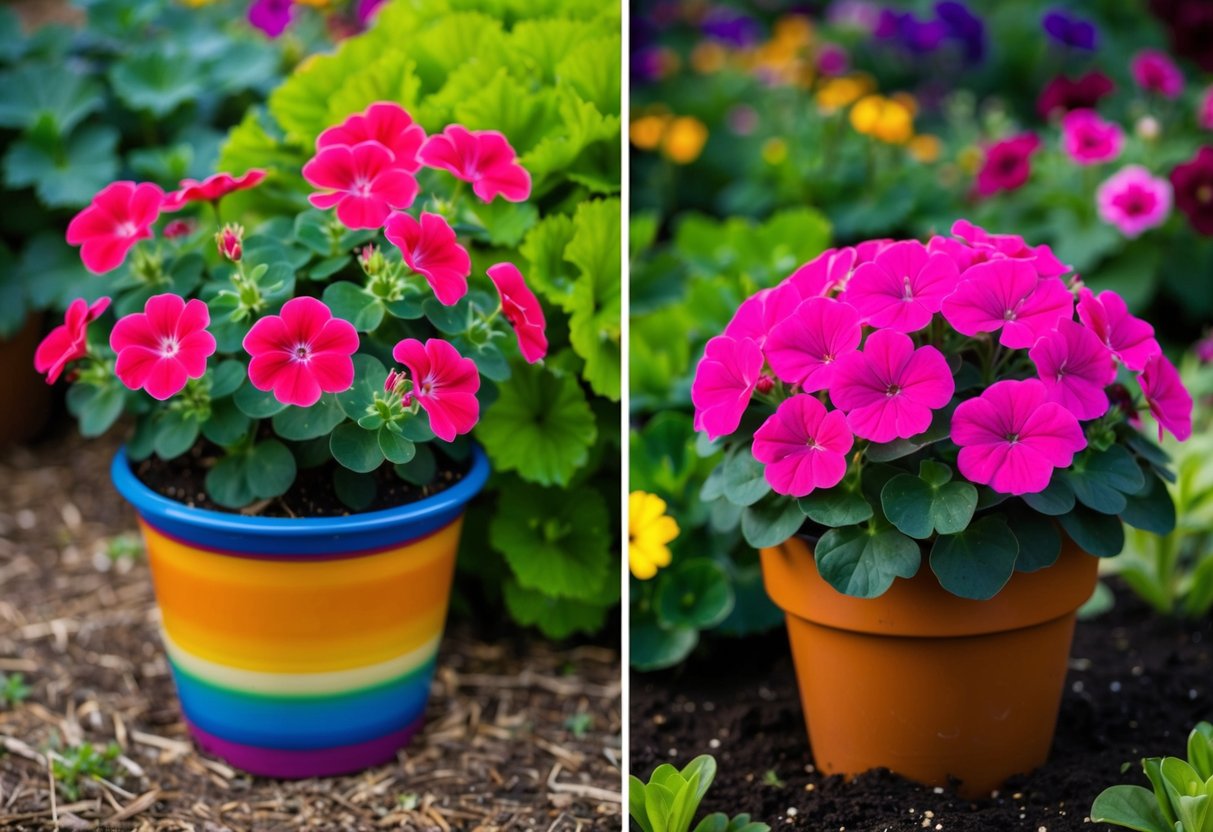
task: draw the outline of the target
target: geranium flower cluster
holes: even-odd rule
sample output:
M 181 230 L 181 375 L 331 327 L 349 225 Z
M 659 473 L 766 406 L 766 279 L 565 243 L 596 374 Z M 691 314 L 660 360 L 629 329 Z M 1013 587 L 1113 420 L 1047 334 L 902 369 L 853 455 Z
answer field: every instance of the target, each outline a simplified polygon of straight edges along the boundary
M 911 443 L 943 419 L 962 477 L 1004 495 L 1041 493 L 1092 441 L 1147 410 L 1157 422 L 1160 440 L 1164 429 L 1182 441 L 1190 435 L 1192 400 L 1154 338 L 1153 327 L 1131 315 L 1116 292 L 1093 293 L 1045 246 L 1032 246 L 1016 235 L 992 234 L 963 220 L 953 226 L 951 236 L 936 236 L 927 242 L 882 240 L 825 252 L 780 283 L 745 300 L 723 333 L 709 341 L 691 386 L 696 428 L 714 439 L 725 436 L 742 441 L 753 430 L 752 452 L 773 491 L 796 498 L 840 485 L 850 468 L 860 472 L 865 450 L 901 441 Z M 1116 381 L 1132 375 L 1141 394 L 1137 401 Z

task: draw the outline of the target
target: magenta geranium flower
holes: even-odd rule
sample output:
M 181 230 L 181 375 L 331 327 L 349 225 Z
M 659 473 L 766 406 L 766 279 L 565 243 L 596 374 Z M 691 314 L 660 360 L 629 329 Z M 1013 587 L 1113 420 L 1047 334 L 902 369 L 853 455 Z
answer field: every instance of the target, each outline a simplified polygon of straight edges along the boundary
M 958 466 L 962 475 L 972 482 L 988 485 L 997 492 L 1018 495 L 1043 491 L 1049 485 L 1054 469 L 1067 467 L 1072 463 L 1074 454 L 1086 447 L 1086 439 L 1077 418 L 1064 406 L 1048 400 L 1046 385 L 1035 379 L 1021 381 L 1007 380 L 994 383 L 979 397 L 963 401 L 952 416 L 951 438 L 960 448 Z
M 1029 354 L 1048 393 L 1048 399 L 1067 408 L 1080 420 L 1098 419 L 1108 411 L 1109 401 L 1105 388 L 1113 382 L 1116 376 L 1116 368 L 1111 351 L 1091 330 L 1069 318 L 1058 321 L 1056 330 L 1042 336 L 1030 350 Z
M 1153 177 L 1147 169 L 1136 164 L 1125 167 L 1100 185 L 1096 193 L 1096 201 L 1099 214 L 1104 221 L 1115 226 L 1127 237 L 1134 238 L 1146 230 L 1161 225 L 1170 213 L 1172 198 L 1171 185 L 1167 180 Z
M 827 249 L 812 260 L 801 266 L 787 278 L 785 282 L 794 285 L 797 289 L 801 298 L 820 296 L 827 296 L 847 285 L 856 261 L 857 253 L 853 247 L 845 247 L 840 249 Z
M 235 177 L 227 173 L 217 173 L 200 182 L 193 179 L 185 179 L 180 182 L 178 190 L 165 194 L 162 211 L 175 211 L 192 202 L 214 202 L 231 193 L 255 187 L 266 177 L 266 171 L 259 169 L 251 169 L 241 176 Z
M 378 142 L 392 152 L 394 166 L 412 173 L 420 169 L 421 165 L 416 156 L 426 138 L 424 129 L 416 123 L 404 108 L 393 102 L 377 102 L 372 104 L 361 113 L 351 115 L 340 124 L 324 130 L 315 141 L 317 149 L 337 145 L 354 146 L 366 141 Z
M 139 241 L 153 237 L 151 227 L 159 216 L 164 196 L 163 190 L 155 184 L 120 181 L 110 184 L 95 195 L 91 203 L 74 217 L 67 228 L 66 239 L 70 245 L 81 246 L 81 259 L 88 270 L 97 274 L 108 272 L 121 265 L 130 249 Z
M 338 219 L 349 229 L 381 228 L 393 209 L 404 209 L 411 205 L 418 193 L 417 181 L 410 173 L 395 166 L 393 153 L 377 141 L 367 141 L 354 146 L 334 145 L 322 148 L 303 166 L 302 173 L 306 180 L 322 191 L 308 196 L 312 206 L 325 209 L 335 206 Z
M 69 363 L 87 356 L 87 325 L 97 319 L 109 306 L 111 298 L 101 297 L 91 305 L 79 298 L 73 300 L 66 310 L 64 323 L 54 328 L 42 341 L 35 352 L 34 365 L 37 372 L 46 374 L 48 384 L 55 382 Z
M 475 194 L 485 202 L 491 202 L 498 194 L 511 203 L 524 201 L 530 196 L 531 180 L 529 173 L 518 163 L 516 153 L 504 135 L 496 131 L 470 131 L 459 124 L 447 125 L 443 133 L 431 136 L 422 147 L 418 157 L 423 165 L 446 170 L 461 180 L 472 183 Z
M 1114 82 L 1105 74 L 1095 69 L 1075 79 L 1071 79 L 1064 75 L 1055 77 L 1045 86 L 1037 100 L 1037 112 L 1044 119 L 1057 112 L 1063 113 L 1076 109 L 1093 109 L 1101 99 L 1115 90 Z
M 792 316 L 802 299 L 802 293 L 793 283 L 786 281 L 778 286 L 757 292 L 742 303 L 722 334 L 735 339 L 749 338 L 754 341 L 760 348 L 764 347 L 771 332 L 776 325 Z
M 1114 160 L 1120 154 L 1124 141 L 1124 132 L 1119 125 L 1102 119 L 1095 111 L 1087 109 L 1078 109 L 1067 113 L 1062 121 L 1062 142 L 1064 150 L 1077 164 L 1086 165 L 1102 163 Z
M 1030 348 L 1041 335 L 1053 330 L 1060 319 L 1072 317 L 1073 297 L 1062 281 L 1056 277 L 1040 278 L 1030 263 L 1023 260 L 1001 259 L 975 265 L 961 275 L 961 281 L 955 292 L 943 301 L 942 312 L 945 318 L 957 331 L 969 336 L 1001 330 L 999 340 L 1002 345 L 1014 349 Z
M 515 331 L 521 354 L 528 363 L 534 363 L 545 357 L 548 347 L 545 331 L 546 322 L 542 307 L 534 293 L 527 285 L 519 269 L 513 263 L 498 263 L 485 270 L 500 294 L 503 314 Z
M 711 439 L 729 434 L 736 430 L 761 376 L 764 363 L 761 350 L 753 340 L 722 335 L 708 341 L 704 354 L 697 367 L 691 390 L 691 398 L 695 408 L 694 429 L 705 431 Z
M 293 0 L 254 0 L 250 5 L 248 11 L 248 20 L 250 24 L 264 32 L 268 36 L 272 38 L 278 38 L 292 22 L 293 14 Z
M 455 232 L 441 215 L 423 211 L 420 222 L 406 213 L 393 213 L 387 221 L 384 236 L 401 250 L 405 263 L 414 271 L 424 276 L 440 302 L 446 305 L 453 305 L 467 293 L 467 279 L 471 271 L 470 255 L 457 241 Z
M 1034 133 L 1023 133 L 992 144 L 986 150 L 982 165 L 978 172 L 976 182 L 976 191 L 979 196 L 988 197 L 1000 191 L 1013 191 L 1024 185 L 1030 176 L 1031 169 L 1030 162 L 1032 154 L 1040 147 L 1040 140 Z
M 337 393 L 350 389 L 354 378 L 352 356 L 360 345 L 354 326 L 343 319 L 333 317 L 329 307 L 315 298 L 304 296 L 292 299 L 283 305 L 279 315 L 264 316 L 255 323 L 243 340 L 243 348 L 252 356 L 248 369 L 250 383 L 259 390 L 272 392 L 277 400 L 284 404 L 308 407 L 316 403 L 324 392 Z
M 953 223 L 951 233 L 964 240 L 976 254 L 970 265 L 1002 256 L 1029 261 L 1040 277 L 1060 276 L 1073 269 L 1060 261 L 1046 243 L 1030 247 L 1020 235 L 991 233 L 967 220 L 961 219 Z M 962 272 L 968 267 L 958 261 Z
M 1199 126 L 1206 130 L 1213 130 L 1213 86 L 1204 91 L 1198 104 L 1197 111 L 1197 121 Z
M 117 355 L 115 374 L 131 390 L 143 389 L 156 400 L 166 400 L 182 390 L 189 379 L 202 377 L 206 373 L 207 358 L 216 351 L 216 339 L 205 329 L 210 321 L 209 311 L 205 303 L 198 299 L 185 300 L 176 294 L 167 293 L 149 297 L 143 313 L 130 314 L 118 320 L 110 334 L 110 346 Z
M 879 238 L 860 242 L 854 246 L 855 254 L 855 266 L 868 262 L 872 262 L 879 253 L 896 241 L 890 238 Z M 845 289 L 845 283 L 840 287 Z
M 453 441 L 456 436 L 470 432 L 479 419 L 479 404 L 475 394 L 480 385 L 479 373 L 473 361 L 460 355 L 453 345 L 441 339 L 428 339 L 424 345 L 417 339 L 406 339 L 397 343 L 392 352 L 394 358 L 408 368 L 413 384 L 412 394 L 427 413 L 432 431 L 439 438 L 448 442 Z
M 895 243 L 882 250 L 873 261 L 857 267 L 841 299 L 854 306 L 871 327 L 892 329 L 901 332 L 913 332 L 927 326 L 947 295 L 954 291 L 959 281 L 959 270 L 954 260 L 945 253 L 930 253 L 921 242 L 910 240 Z
M 830 386 L 837 361 L 858 348 L 861 338 L 860 315 L 852 305 L 833 299 L 817 297 L 804 300 L 796 309 L 792 316 L 775 326 L 767 341 L 764 351 L 772 369 L 777 377 L 787 383 L 800 385 L 806 393 L 826 389 Z
M 1150 357 L 1138 379 L 1151 413 L 1158 424 L 1158 439 L 1162 441 L 1164 428 L 1180 441 L 1186 441 L 1191 435 L 1192 430 L 1191 419 L 1193 399 L 1183 383 L 1177 368 L 1160 352 Z
M 1161 348 L 1155 339 L 1153 327 L 1148 323 L 1130 314 L 1123 298 L 1114 291 L 1104 291 L 1097 296 L 1088 288 L 1084 287 L 1079 290 L 1077 309 L 1078 317 L 1116 357 L 1130 370 L 1141 371 L 1152 356 L 1161 352 Z
M 817 488 L 830 488 L 839 483 L 846 473 L 846 455 L 853 446 L 854 438 L 842 413 L 838 411 L 827 411 L 822 403 L 811 395 L 796 395 L 782 402 L 777 409 L 755 433 L 752 451 L 754 458 L 765 465 L 764 477 L 777 493 L 802 498 Z
M 931 425 L 933 411 L 947 405 L 955 391 L 954 379 L 944 356 L 934 347 L 926 346 L 916 349 L 909 335 L 889 330 L 877 330 L 869 336 L 862 352 L 852 352 L 838 361 L 829 390 L 831 400 L 836 407 L 846 413 L 848 426 L 857 435 L 875 442 L 887 442 L 920 434 Z
M 1130 63 L 1131 73 L 1136 84 L 1145 91 L 1157 93 L 1168 99 L 1174 99 L 1182 93 L 1184 85 L 1184 76 L 1167 54 L 1157 50 L 1145 49 L 1135 54 Z

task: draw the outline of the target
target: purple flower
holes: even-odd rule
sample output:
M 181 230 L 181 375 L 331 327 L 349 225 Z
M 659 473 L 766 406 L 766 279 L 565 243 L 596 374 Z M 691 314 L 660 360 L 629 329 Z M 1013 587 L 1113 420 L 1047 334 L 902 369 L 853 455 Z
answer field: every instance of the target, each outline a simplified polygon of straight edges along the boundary
M 984 58 L 986 46 L 986 34 L 983 20 L 972 12 L 965 4 L 956 0 L 945 0 L 935 4 L 935 13 L 947 32 L 948 37 L 960 43 L 966 62 L 977 63 Z
M 248 20 L 250 24 L 261 30 L 269 37 L 278 38 L 292 22 L 292 0 L 254 0 L 248 10 Z
M 883 9 L 874 34 L 878 39 L 893 40 L 910 52 L 917 54 L 926 54 L 938 49 L 947 33 L 946 27 L 941 21 L 929 19 L 921 20 L 911 12 L 899 12 L 889 9 Z
M 759 34 L 759 26 L 752 17 L 726 7 L 719 7 L 707 12 L 701 24 L 701 29 L 706 36 L 738 48 L 747 46 L 757 41 Z
M 1054 40 L 1064 46 L 1080 50 L 1093 51 L 1097 48 L 1097 30 L 1093 23 L 1060 10 L 1051 10 L 1042 17 L 1042 25 L 1046 33 Z
M 356 7 L 356 15 L 359 25 L 365 28 L 369 25 L 373 17 L 385 0 L 358 0 Z

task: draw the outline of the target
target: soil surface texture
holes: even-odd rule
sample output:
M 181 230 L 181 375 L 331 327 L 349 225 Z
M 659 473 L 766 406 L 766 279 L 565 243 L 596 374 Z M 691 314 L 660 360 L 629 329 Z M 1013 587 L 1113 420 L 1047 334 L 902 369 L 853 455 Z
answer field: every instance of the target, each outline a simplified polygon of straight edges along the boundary
M 496 626 L 489 635 L 466 623 L 453 622 L 442 649 L 424 729 L 394 762 L 356 775 L 319 780 L 283 781 L 250 777 L 196 751 L 186 733 L 160 641 L 151 584 L 131 511 L 109 483 L 108 467 L 117 443 L 78 440 L 63 426 L 59 436 L 29 448 L 0 449 L 0 675 L 22 674 L 31 692 L 19 702 L 5 704 L 0 678 L 0 832 L 11 830 L 303 830 L 616 830 L 621 827 L 619 654 L 615 648 L 593 645 L 555 647 L 534 636 Z M 101 749 L 113 741 L 122 751 L 104 778 L 81 776 L 75 786 L 52 777 L 53 762 L 84 742 Z
M 1112 579 L 1116 602 L 1110 613 L 1078 624 L 1056 736 L 1049 761 L 1036 771 L 1016 777 L 987 799 L 971 803 L 949 790 L 920 786 L 881 769 L 851 780 L 820 775 L 813 767 L 787 641 L 783 631 L 735 642 L 715 642 L 683 667 L 652 674 L 631 674 L 631 772 L 645 779 L 655 766 L 666 761 L 681 766 L 700 753 L 715 755 L 720 769 L 700 812 L 750 813 L 776 830 L 812 830 L 818 832 L 898 832 L 916 830 L 947 832 L 1110 832 L 1114 827 L 1089 822 L 1092 799 L 1107 786 L 1119 783 L 1147 784 L 1138 762 L 1143 756 L 1184 755 L 1187 735 L 1198 720 L 1213 718 L 1213 620 L 1178 622 L 1159 617 Z

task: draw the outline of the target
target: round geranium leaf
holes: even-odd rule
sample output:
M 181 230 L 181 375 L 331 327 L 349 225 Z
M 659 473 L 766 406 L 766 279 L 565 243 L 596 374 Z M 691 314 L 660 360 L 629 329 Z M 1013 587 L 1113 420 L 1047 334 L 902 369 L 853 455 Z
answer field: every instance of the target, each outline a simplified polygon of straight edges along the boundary
M 247 416 L 253 419 L 267 418 L 284 410 L 287 406 L 276 399 L 271 392 L 259 390 L 248 383 L 238 388 L 233 397 L 236 407 Z
M 202 425 L 202 433 L 208 440 L 222 447 L 227 447 L 235 444 L 247 434 L 251 422 L 250 418 L 238 409 L 232 399 L 226 398 L 212 403 L 210 416 Z
M 378 428 L 377 439 L 382 455 L 390 462 L 397 464 L 405 464 L 412 460 L 416 452 L 416 447 L 414 443 L 386 426 Z
M 67 394 L 68 409 L 78 420 L 80 432 L 86 439 L 99 436 L 109 429 L 122 413 L 126 402 L 126 389 L 114 378 L 112 383 L 100 387 L 89 384 L 76 384 L 70 387 Z
M 1177 520 L 1175 504 L 1165 483 L 1155 473 L 1146 474 L 1144 488 L 1138 493 L 1127 497 L 1125 509 L 1121 513 L 1121 519 L 1133 527 L 1160 535 L 1169 535 L 1175 528 Z
M 1061 516 L 1071 511 L 1075 505 L 1075 494 L 1069 483 L 1055 472 L 1048 486 L 1042 492 L 1025 494 L 1021 497 L 1027 505 L 1039 513 L 1050 516 Z
M 837 590 L 851 596 L 865 598 L 877 597 L 885 592 L 897 577 L 910 578 L 917 572 L 921 562 L 920 545 L 894 528 L 881 529 L 866 525 L 832 529 L 823 535 L 816 548 L 816 562 L 820 575 Z
M 749 506 L 754 504 L 771 491 L 771 487 L 765 478 L 763 465 L 754 459 L 750 448 L 746 446 L 739 446 L 726 457 L 723 469 L 723 491 L 726 499 L 738 506 Z
M 165 460 L 171 460 L 183 454 L 193 446 L 200 432 L 200 425 L 197 419 L 180 411 L 171 409 L 161 413 L 153 424 L 153 448 L 157 456 Z
M 429 446 L 425 444 L 414 445 L 415 454 L 411 461 L 401 464 L 396 464 L 394 470 L 398 477 L 408 483 L 419 486 L 432 482 L 437 470 L 437 463 L 433 452 Z
M 334 491 L 343 504 L 354 511 L 362 511 L 368 508 L 374 500 L 377 492 L 377 484 L 374 476 L 355 472 L 343 467 L 337 467 L 333 474 Z
M 743 509 L 741 520 L 742 533 L 747 543 L 757 549 L 779 545 L 794 535 L 804 523 L 804 514 L 795 500 L 779 497 L 760 501 Z
M 211 383 L 210 394 L 212 399 L 218 399 L 232 394 L 240 387 L 244 380 L 247 372 L 243 363 L 235 360 L 227 360 L 220 363 L 211 371 L 210 378 Z
M 241 508 L 255 499 L 247 475 L 246 454 L 240 453 L 223 456 L 208 472 L 205 479 L 205 485 L 208 495 L 218 504 L 227 508 Z
M 354 283 L 342 281 L 329 284 L 324 291 L 323 300 L 331 309 L 334 316 L 348 321 L 360 332 L 370 332 L 377 328 L 382 321 L 385 313 L 385 309 L 382 302 L 372 294 Z
M 385 459 L 379 444 L 376 432 L 363 429 L 354 423 L 346 422 L 337 427 L 332 433 L 330 439 L 330 448 L 333 456 L 339 464 L 355 472 L 368 473 L 376 469 Z
M 726 618 L 734 607 L 734 596 L 726 574 L 720 566 L 707 558 L 685 560 L 660 574 L 656 597 L 656 607 L 659 619 L 663 624 L 674 627 L 685 626 L 701 629 L 713 628 Z
M 840 527 L 861 523 L 873 517 L 873 508 L 862 496 L 844 488 L 835 488 L 824 490 L 817 490 L 799 500 L 800 509 L 814 522 L 830 527 Z
M 247 474 L 249 485 L 255 497 L 265 499 L 276 497 L 285 493 L 294 482 L 296 474 L 296 461 L 289 449 L 278 440 L 270 439 L 254 446 L 247 456 Z
M 308 407 L 291 406 L 273 416 L 273 425 L 275 433 L 284 439 L 295 441 L 301 441 L 320 437 L 328 434 L 347 417 L 333 394 L 323 394 L 316 403 Z
M 1061 533 L 1056 519 L 1036 512 L 1023 503 L 1017 500 L 1006 506 L 1003 510 L 1006 520 L 1016 538 L 1018 545 L 1018 554 L 1015 564 L 1017 570 L 1023 572 L 1032 572 L 1053 565 L 1059 557 L 1062 543 Z
M 1014 570 L 1018 552 L 1018 541 L 1002 517 L 988 516 L 977 520 L 960 533 L 940 536 L 933 545 L 930 557 L 931 568 L 944 588 L 955 595 L 976 600 L 987 600 L 997 594 L 1010 578 Z
M 630 626 L 630 656 L 632 666 L 641 671 L 650 671 L 672 667 L 683 661 L 698 644 L 699 636 L 697 628 L 684 626 L 669 627 L 663 626 L 651 615 L 637 616 Z
M 1135 493 L 1143 487 L 1144 479 L 1141 469 L 1127 449 L 1120 445 L 1113 445 L 1105 450 L 1096 452 L 1089 451 L 1075 458 L 1072 467 L 1063 471 L 1062 475 L 1073 490 L 1077 500 L 1087 507 L 1104 514 L 1119 514 L 1126 506 L 1126 495 Z
M 376 393 L 382 392 L 387 375 L 387 370 L 379 360 L 371 356 L 358 353 L 353 356 L 354 370 L 354 383 L 349 389 L 336 395 L 341 408 L 351 419 L 358 420 L 367 415 L 374 402 Z
M 1112 557 L 1120 553 L 1124 547 L 1125 537 L 1123 522 L 1119 517 L 1098 512 L 1076 505 L 1072 511 L 1058 518 L 1064 530 L 1083 551 L 1098 557 Z
M 947 465 L 925 460 L 920 466 L 920 475 L 900 474 L 887 481 L 881 493 L 881 504 L 886 517 L 902 532 L 917 539 L 926 539 L 934 533 L 953 534 L 961 531 L 968 526 L 977 505 L 978 491 L 970 482 L 951 482 L 952 472 Z

